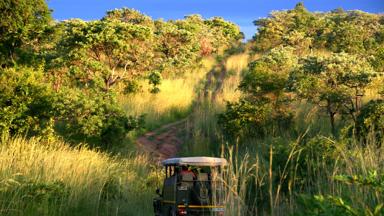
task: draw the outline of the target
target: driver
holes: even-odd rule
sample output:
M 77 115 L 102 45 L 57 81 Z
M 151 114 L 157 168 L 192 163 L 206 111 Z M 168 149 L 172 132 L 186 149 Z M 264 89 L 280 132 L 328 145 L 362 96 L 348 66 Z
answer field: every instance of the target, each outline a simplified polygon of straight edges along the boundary
M 190 167 L 185 166 L 184 164 L 181 168 L 181 172 L 180 173 L 181 175 L 188 174 L 188 173 L 192 174 L 194 178 L 196 178 L 196 174 L 190 169 Z

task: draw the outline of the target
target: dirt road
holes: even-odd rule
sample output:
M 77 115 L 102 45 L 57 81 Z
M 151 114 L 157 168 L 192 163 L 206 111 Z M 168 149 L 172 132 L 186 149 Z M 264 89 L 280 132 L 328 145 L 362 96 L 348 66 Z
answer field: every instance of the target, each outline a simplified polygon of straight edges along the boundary
M 187 117 L 187 118 L 165 125 L 153 131 L 147 133 L 137 139 L 137 144 L 139 149 L 150 155 L 154 161 L 159 162 L 165 159 L 176 156 L 181 149 L 184 142 L 186 138 L 186 135 L 191 128 L 191 126 L 187 127 L 188 120 L 193 122 L 193 119 L 188 119 L 191 117 Z M 222 91 L 222 83 L 226 75 L 226 71 L 223 62 L 221 62 L 209 72 L 206 76 L 206 82 L 204 88 L 198 93 L 197 102 L 201 101 L 208 98 L 212 101 L 215 100 L 216 96 Z M 195 103 L 195 106 L 199 106 L 199 103 Z
M 165 125 L 153 131 L 147 133 L 137 139 L 137 143 L 139 148 L 150 155 L 152 159 L 158 162 L 165 159 L 176 156 L 180 150 L 183 143 L 183 135 L 185 131 L 187 119 L 183 119 L 166 125 Z

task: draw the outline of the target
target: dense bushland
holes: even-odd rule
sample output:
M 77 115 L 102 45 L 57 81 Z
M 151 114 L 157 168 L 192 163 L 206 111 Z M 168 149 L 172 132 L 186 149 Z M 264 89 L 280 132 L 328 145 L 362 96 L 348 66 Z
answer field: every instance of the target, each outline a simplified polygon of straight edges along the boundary
M 232 165 L 227 171 L 225 180 L 229 187 L 228 206 L 232 215 L 382 215 L 382 143 L 383 128 L 381 124 L 383 117 L 382 107 L 383 69 L 376 64 L 381 61 L 379 57 L 384 44 L 381 39 L 383 24 L 381 15 L 369 14 L 359 11 L 345 11 L 339 10 L 323 13 L 312 13 L 306 10 L 302 4 L 298 4 L 294 10 L 272 12 L 270 17 L 256 21 L 259 30 L 251 43 L 251 53 L 241 58 L 249 62 L 248 66 L 238 63 L 238 73 L 230 72 L 234 65 L 227 65 L 228 76 L 224 80 L 223 90 L 215 100 L 204 100 L 200 108 L 193 112 L 193 122 L 191 138 L 187 150 L 199 155 L 205 152 L 215 155 L 222 153 L 231 160 Z M 358 37 L 340 31 L 340 22 L 345 29 L 359 29 L 363 26 L 370 26 Z M 288 36 L 300 36 L 301 40 L 294 44 Z M 226 86 L 235 86 L 229 93 Z M 227 101 L 226 110 L 222 101 Z M 348 37 L 355 37 L 347 42 Z M 238 97 L 230 97 L 235 93 Z
M 85 142 L 92 146 L 107 148 L 122 142 L 128 132 L 144 126 L 144 112 L 128 116 L 117 102 L 116 95 L 133 94 L 140 91 L 149 91 L 154 94 L 159 92 L 162 78 L 173 78 L 196 71 L 201 65 L 203 57 L 218 53 L 240 40 L 241 35 L 237 26 L 220 18 L 204 19 L 198 15 L 191 15 L 182 20 L 169 21 L 155 20 L 134 10 L 125 8 L 109 11 L 101 20 L 87 21 L 76 19 L 56 22 L 51 19 L 49 10 L 43 1 L 36 1 L 36 5 L 25 2 L 19 4 L 12 1 L 2 1 L 1 10 L 9 11 L 9 18 L 1 21 L 1 86 L 1 133 L 12 136 L 20 134 L 30 136 L 40 136 L 51 139 L 59 136 L 73 143 Z M 141 80 L 147 80 L 151 89 L 142 89 Z M 28 20 L 19 19 L 25 16 Z
M 214 64 L 213 57 L 222 53 L 228 48 L 239 43 L 242 38 L 238 26 L 219 17 L 204 19 L 198 15 L 191 15 L 179 20 L 155 20 L 137 11 L 126 8 L 108 11 L 102 19 L 90 21 L 78 20 L 54 21 L 45 1 L 23 1 L 5 0 L 0 2 L 0 8 L 4 17 L 0 22 L 0 138 L 0 215 L 149 215 L 152 211 L 151 200 L 162 175 L 146 156 L 136 155 L 134 147 L 129 142 L 134 141 L 136 134 L 186 116 L 190 110 L 201 80 Z
M 242 201 L 243 211 L 232 213 L 238 215 L 286 215 L 288 211 L 293 215 L 384 215 L 382 205 L 382 176 L 381 155 L 383 139 L 383 118 L 381 92 L 383 85 L 383 69 L 380 65 L 383 42 L 383 16 L 359 11 L 347 11 L 339 10 L 323 13 L 310 13 L 300 2 L 293 10 L 273 12 L 269 17 L 254 21 L 259 30 L 254 37 L 250 54 L 250 63 L 244 70 L 238 85 L 241 95 L 238 100 L 228 101 L 226 110 L 218 115 L 210 114 L 210 120 L 219 124 L 208 129 L 216 132 L 206 137 L 210 140 L 230 146 L 234 166 L 240 166 L 232 172 L 227 180 L 235 185 L 233 195 Z M 217 155 L 218 144 L 205 148 Z M 199 127 L 200 133 L 206 133 L 204 127 Z M 195 145 L 199 143 L 197 136 Z
M 77 19 L 58 22 L 52 20 L 45 1 L 5 0 L 0 2 L 0 10 L 7 14 L 0 22 L 0 197 L 0 215 L 151 215 L 151 198 L 162 177 L 158 169 L 147 157 L 132 153 L 132 146 L 120 145 L 135 139 L 136 134 L 188 116 L 187 141 L 182 155 L 220 155 L 229 159 L 231 165 L 224 170 L 227 195 L 228 215 L 383 215 L 383 186 L 384 80 L 384 16 L 360 11 L 344 11 L 340 9 L 323 13 L 307 11 L 302 3 L 291 10 L 271 12 L 271 16 L 254 21 L 259 30 L 248 44 L 240 44 L 241 34 L 237 25 L 219 18 L 204 19 L 198 15 L 191 15 L 179 20 L 155 20 L 137 11 L 125 8 L 109 11 L 101 20 L 85 21 Z M 118 154 L 109 154 L 104 151 L 111 151 Z

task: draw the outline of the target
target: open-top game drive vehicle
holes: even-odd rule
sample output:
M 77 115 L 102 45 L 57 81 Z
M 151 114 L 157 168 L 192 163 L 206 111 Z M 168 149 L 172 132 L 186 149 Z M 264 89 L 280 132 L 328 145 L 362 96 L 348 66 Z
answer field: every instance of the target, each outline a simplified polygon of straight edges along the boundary
M 155 214 L 155 216 L 203 216 L 208 215 L 223 216 L 225 211 L 224 204 L 224 188 L 220 177 L 222 168 L 228 163 L 224 158 L 204 157 L 184 157 L 182 158 L 172 158 L 162 161 L 162 165 L 165 167 L 166 177 L 164 181 L 162 193 L 158 188 L 156 192 L 159 196 L 155 198 L 153 202 Z

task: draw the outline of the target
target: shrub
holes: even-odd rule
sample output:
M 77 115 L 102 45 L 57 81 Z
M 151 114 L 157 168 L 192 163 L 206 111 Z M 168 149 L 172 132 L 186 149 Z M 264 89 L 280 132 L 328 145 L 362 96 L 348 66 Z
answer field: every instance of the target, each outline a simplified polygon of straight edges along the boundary
M 92 92 L 84 93 L 79 91 L 73 90 L 65 90 L 59 93 L 57 110 L 60 112 L 59 123 L 57 128 L 64 138 L 74 141 L 86 141 L 96 146 L 100 146 L 104 148 L 109 147 L 113 144 L 119 143 L 129 131 L 141 127 L 143 124 L 143 116 L 137 117 L 127 116 L 124 112 L 118 105 L 113 94 L 109 93 Z
M 330 195 L 318 195 L 312 196 L 302 195 L 300 204 L 303 205 L 305 210 L 299 215 L 323 215 L 321 216 L 334 215 L 359 216 L 365 215 L 376 216 L 384 214 L 384 204 L 381 200 L 374 201 L 370 200 L 370 202 L 362 203 L 355 202 L 347 200 L 341 197 Z M 372 191 L 372 193 L 376 194 L 376 197 L 380 197 L 383 193 L 384 189 L 384 176 L 379 174 L 375 171 L 369 171 L 365 176 L 361 175 L 339 175 L 335 177 L 335 180 L 353 186 L 365 187 Z
M 374 141 L 379 147 L 383 141 L 384 129 L 384 100 L 374 100 L 376 101 L 371 101 L 362 107 L 360 114 L 357 117 L 355 132 L 357 137 L 365 143 L 370 134 L 373 134 Z
M 46 84 L 45 85 L 42 71 L 29 68 L 11 68 L 9 69 L 1 69 L 0 74 L 0 135 L 13 135 L 18 134 L 35 135 L 39 136 L 42 135 L 49 136 L 53 134 L 45 134 L 48 132 L 52 132 L 52 121 L 56 114 L 54 110 L 56 101 L 52 92 Z

